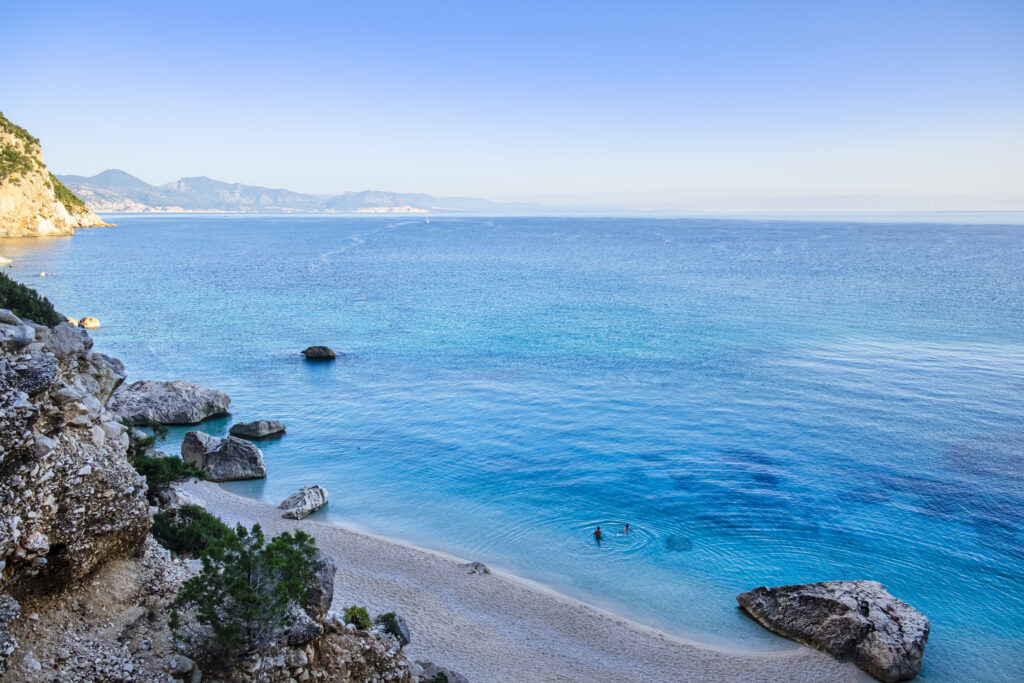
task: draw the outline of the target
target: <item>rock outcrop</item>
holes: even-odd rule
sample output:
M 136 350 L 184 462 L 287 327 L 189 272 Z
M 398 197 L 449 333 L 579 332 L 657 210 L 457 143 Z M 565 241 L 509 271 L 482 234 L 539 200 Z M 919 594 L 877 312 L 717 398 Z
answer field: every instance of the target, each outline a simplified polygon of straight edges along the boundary
M 151 381 L 141 380 L 120 387 L 110 401 L 109 409 L 120 420 L 135 424 L 144 424 L 153 421 L 169 425 L 184 425 L 197 424 L 207 419 L 227 415 L 231 399 L 226 393 L 184 381 Z
M 298 491 L 287 498 L 279 505 L 279 509 L 286 510 L 281 517 L 291 519 L 303 519 L 328 503 L 328 494 L 325 488 L 318 485 L 304 486 Z
M 0 114 L 0 236 L 71 235 L 75 228 L 104 226 L 108 225 L 85 207 L 84 203 L 48 171 L 43 161 L 39 141 L 22 128 L 12 123 Z
M 841 661 L 850 661 L 879 680 L 889 683 L 912 679 L 918 674 L 930 629 L 929 620 L 920 611 L 890 595 L 880 583 L 872 581 L 829 581 L 812 584 L 757 588 L 736 597 L 740 606 L 757 621 L 771 631 L 832 655 Z
M 230 436 L 222 439 L 197 431 L 191 431 L 186 434 L 181 447 L 181 456 L 184 461 L 194 463 L 210 481 L 225 481 L 264 478 L 266 474 L 266 468 L 261 450 L 251 442 Z
M 86 333 L 65 323 L 50 328 L 20 319 L 4 310 L 0 327 L 0 466 L 0 569 L 0 590 L 14 600 L 76 581 L 112 559 L 129 556 L 140 548 L 152 522 L 144 494 L 145 482 L 129 464 L 127 432 L 104 405 L 125 376 L 121 363 L 91 351 L 92 342 Z
M 285 433 L 285 426 L 280 421 L 272 420 L 258 420 L 245 423 L 239 423 L 232 425 L 229 431 L 230 435 L 251 440 L 258 439 L 264 439 L 268 437 Z
M 307 360 L 334 360 L 336 356 L 335 352 L 327 346 L 309 346 L 301 352 Z

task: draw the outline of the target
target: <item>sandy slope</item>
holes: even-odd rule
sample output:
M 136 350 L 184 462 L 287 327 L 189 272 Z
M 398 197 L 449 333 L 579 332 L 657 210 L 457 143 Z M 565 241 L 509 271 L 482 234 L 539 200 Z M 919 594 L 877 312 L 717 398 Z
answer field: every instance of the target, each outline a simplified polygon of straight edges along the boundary
M 795 645 L 789 652 L 768 654 L 734 653 L 694 644 L 641 626 L 553 592 L 541 590 L 506 574 L 468 575 L 452 557 L 319 522 L 283 520 L 275 507 L 233 494 L 208 481 L 186 484 L 185 489 L 206 501 L 208 510 L 230 523 L 259 523 L 269 535 L 299 528 L 316 537 L 318 545 L 332 555 L 338 566 L 334 606 L 366 605 L 371 615 L 393 610 L 407 618 L 413 632 L 413 642 L 405 650 L 410 659 L 428 659 L 465 675 L 474 683 L 548 681 L 644 681 L 871 681 L 850 664 L 839 664 L 826 655 Z

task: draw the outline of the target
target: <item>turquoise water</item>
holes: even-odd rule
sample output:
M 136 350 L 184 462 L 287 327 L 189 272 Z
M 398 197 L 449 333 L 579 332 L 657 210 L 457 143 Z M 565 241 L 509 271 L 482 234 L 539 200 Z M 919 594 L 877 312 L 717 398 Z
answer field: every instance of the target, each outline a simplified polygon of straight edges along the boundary
M 44 292 L 69 316 L 97 315 L 96 348 L 125 360 L 132 379 L 188 379 L 229 391 L 235 420 L 282 419 L 288 435 L 262 444 L 270 471 L 266 481 L 230 484 L 228 488 L 275 503 L 302 484 L 323 483 L 332 497 L 323 517 L 499 566 L 636 619 L 699 640 L 753 650 L 790 648 L 738 613 L 733 596 L 756 585 L 852 578 L 874 578 L 930 616 L 933 628 L 921 677 L 925 681 L 1024 680 L 1024 226 L 552 218 L 398 218 L 386 217 L 118 216 L 118 228 L 81 231 L 72 239 L 6 240 L 1 246 L 15 262 L 7 272 Z M 350 354 L 331 364 L 305 363 L 297 351 L 321 343 Z M 598 523 L 610 534 L 599 548 L 589 534 Z M 225 419 L 203 427 L 220 435 L 229 425 Z M 635 533 L 614 535 L 627 520 Z

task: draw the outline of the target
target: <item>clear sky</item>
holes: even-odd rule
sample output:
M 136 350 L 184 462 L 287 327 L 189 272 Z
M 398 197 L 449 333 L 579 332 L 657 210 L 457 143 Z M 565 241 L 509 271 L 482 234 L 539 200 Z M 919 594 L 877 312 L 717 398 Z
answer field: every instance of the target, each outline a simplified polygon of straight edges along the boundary
M 139 1 L 99 2 L 6 2 L 0 26 L 0 111 L 41 138 L 47 162 L 56 173 L 88 174 L 119 167 L 155 184 L 190 175 L 318 193 L 374 189 L 596 205 L 675 208 L 784 203 L 795 197 L 878 196 L 878 209 L 907 196 L 925 207 L 960 203 L 978 208 L 1024 207 L 1024 1 L 964 1 L 664 2 L 302 2 Z

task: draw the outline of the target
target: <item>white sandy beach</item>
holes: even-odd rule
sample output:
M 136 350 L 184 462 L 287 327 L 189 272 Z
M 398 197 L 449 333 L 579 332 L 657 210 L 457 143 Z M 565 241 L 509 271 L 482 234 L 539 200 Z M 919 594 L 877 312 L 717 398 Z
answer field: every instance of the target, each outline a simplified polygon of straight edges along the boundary
M 675 681 L 871 681 L 852 665 L 838 663 L 828 656 L 795 644 L 783 653 L 759 654 L 725 651 L 676 638 L 496 571 L 487 575 L 470 575 L 459 565 L 468 561 L 321 522 L 284 520 L 276 507 L 231 493 L 210 482 L 192 482 L 183 488 L 205 501 L 208 510 L 229 523 L 260 524 L 269 535 L 298 528 L 315 537 L 318 545 L 336 561 L 334 609 L 354 604 L 366 606 L 371 614 L 393 611 L 406 617 L 414 636 L 404 651 L 411 660 L 429 660 L 465 675 L 471 682 L 609 681 L 664 682 Z

